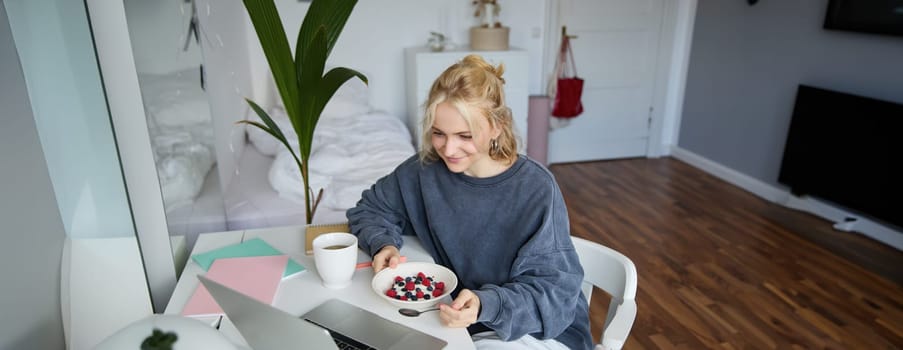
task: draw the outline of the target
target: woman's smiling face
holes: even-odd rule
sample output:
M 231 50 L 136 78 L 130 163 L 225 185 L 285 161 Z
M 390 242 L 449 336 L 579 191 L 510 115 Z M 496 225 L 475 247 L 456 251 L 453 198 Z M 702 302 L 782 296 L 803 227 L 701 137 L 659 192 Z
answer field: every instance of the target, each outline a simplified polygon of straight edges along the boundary
M 479 131 L 474 133 L 464 118 L 454 106 L 448 102 L 442 102 L 436 106 L 434 122 L 431 128 L 432 134 L 431 138 L 433 147 L 445 163 L 450 171 L 476 177 L 480 177 L 493 167 L 495 162 L 488 154 L 491 135 L 495 134 L 485 117 L 482 117 L 476 109 L 469 110 L 474 124 Z

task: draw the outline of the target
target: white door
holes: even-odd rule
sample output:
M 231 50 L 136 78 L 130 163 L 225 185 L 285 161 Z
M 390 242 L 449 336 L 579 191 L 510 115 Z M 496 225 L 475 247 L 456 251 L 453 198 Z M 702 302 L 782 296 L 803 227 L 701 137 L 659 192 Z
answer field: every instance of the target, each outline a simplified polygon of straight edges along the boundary
M 584 107 L 584 113 L 572 120 L 568 126 L 550 130 L 548 159 L 550 163 L 571 162 L 645 156 L 647 152 L 655 78 L 655 70 L 663 17 L 663 0 L 559 0 L 558 25 L 567 27 L 568 34 L 579 36 L 571 41 L 579 76 L 585 80 L 582 102 Z

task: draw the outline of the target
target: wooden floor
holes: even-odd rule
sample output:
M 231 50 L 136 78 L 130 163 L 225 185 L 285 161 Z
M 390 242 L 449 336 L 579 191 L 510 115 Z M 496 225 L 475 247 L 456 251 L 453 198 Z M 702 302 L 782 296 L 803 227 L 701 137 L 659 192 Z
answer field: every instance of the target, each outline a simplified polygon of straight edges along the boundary
M 549 167 L 558 180 L 569 209 L 573 235 L 590 239 L 622 252 L 636 264 L 639 278 L 637 297 L 638 315 L 624 349 L 695 349 L 714 348 L 737 349 L 896 349 L 903 348 L 903 287 L 900 276 L 903 265 L 903 253 L 856 234 L 834 232 L 827 221 L 775 205 L 672 158 L 662 158 L 564 164 Z M 598 339 L 608 302 L 597 297 L 591 307 L 593 334 Z

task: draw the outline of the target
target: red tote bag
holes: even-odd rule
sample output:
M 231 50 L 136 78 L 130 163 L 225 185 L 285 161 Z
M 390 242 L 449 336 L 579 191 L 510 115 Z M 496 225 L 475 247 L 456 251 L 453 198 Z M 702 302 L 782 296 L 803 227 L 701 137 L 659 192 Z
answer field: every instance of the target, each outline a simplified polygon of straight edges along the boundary
M 557 79 L 556 84 L 552 111 L 552 115 L 559 118 L 573 118 L 581 114 L 583 110 L 581 99 L 584 82 L 585 81 L 577 76 L 576 67 L 570 45 L 569 38 L 565 35 L 563 37 L 558 60 L 556 64 L 556 75 Z

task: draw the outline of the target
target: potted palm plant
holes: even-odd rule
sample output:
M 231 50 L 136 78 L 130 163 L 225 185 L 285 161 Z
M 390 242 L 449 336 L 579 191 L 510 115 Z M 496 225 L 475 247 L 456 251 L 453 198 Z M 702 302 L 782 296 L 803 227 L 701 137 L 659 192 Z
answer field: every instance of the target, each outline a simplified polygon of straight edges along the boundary
M 265 55 L 287 115 L 297 136 L 299 146 L 296 152 L 272 118 L 256 103 L 248 99 L 248 103 L 264 123 L 244 120 L 239 122 L 258 127 L 274 137 L 287 147 L 299 167 L 305 192 L 306 223 L 310 224 L 318 202 L 309 186 L 309 162 L 314 131 L 324 107 L 339 87 L 353 77 L 357 77 L 367 84 L 367 77 L 353 69 L 342 67 L 333 68 L 324 74 L 326 61 L 357 1 L 353 0 L 313 0 L 301 24 L 293 58 L 274 0 L 243 0 Z

